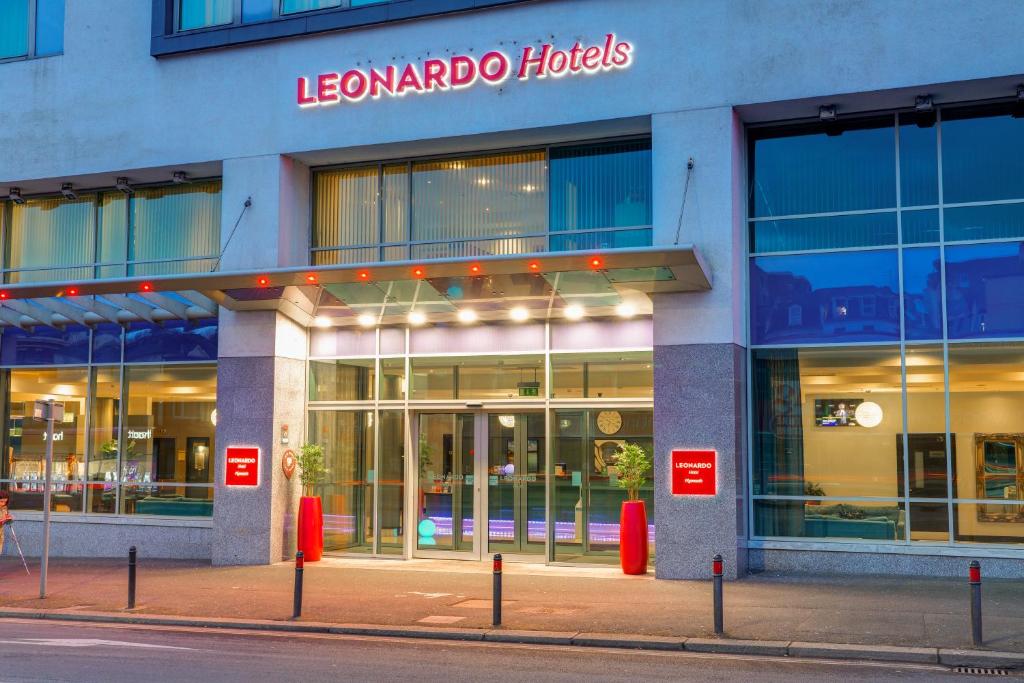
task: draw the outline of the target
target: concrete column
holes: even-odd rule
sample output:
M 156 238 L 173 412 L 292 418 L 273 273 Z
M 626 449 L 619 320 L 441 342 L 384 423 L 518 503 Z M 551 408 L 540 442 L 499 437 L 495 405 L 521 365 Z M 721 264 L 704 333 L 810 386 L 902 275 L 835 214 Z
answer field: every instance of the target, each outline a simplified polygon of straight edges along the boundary
M 744 136 L 742 126 L 730 107 L 659 114 L 652 116 L 655 245 L 692 244 L 703 256 L 711 272 L 712 288 L 709 292 L 657 295 L 654 301 L 655 490 L 656 564 L 658 578 L 709 578 L 713 554 L 722 553 L 726 575 L 733 578 L 746 572 L 745 334 L 746 264 L 744 215 Z M 714 497 L 680 497 L 671 495 L 670 453 L 673 448 L 713 449 L 717 452 L 718 490 Z M 687 186 L 687 159 L 695 160 Z

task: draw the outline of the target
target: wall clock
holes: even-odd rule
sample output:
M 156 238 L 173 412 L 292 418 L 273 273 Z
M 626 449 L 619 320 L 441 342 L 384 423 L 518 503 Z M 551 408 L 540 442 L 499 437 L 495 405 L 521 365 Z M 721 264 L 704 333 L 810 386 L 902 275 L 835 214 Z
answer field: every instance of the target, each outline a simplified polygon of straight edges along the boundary
M 622 415 L 617 411 L 601 411 L 596 418 L 596 423 L 601 432 L 607 435 L 612 435 L 617 433 L 621 429 L 622 423 Z

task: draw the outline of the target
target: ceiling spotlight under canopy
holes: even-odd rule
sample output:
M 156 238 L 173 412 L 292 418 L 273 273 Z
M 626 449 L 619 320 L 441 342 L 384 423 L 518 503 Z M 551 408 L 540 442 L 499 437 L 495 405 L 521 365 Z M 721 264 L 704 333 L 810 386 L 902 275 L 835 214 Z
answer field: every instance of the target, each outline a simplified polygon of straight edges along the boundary
M 584 317 L 585 311 L 583 307 L 577 304 L 573 304 L 564 309 L 564 314 L 567 319 L 572 320 L 578 320 Z
M 407 318 L 409 324 L 414 325 L 423 325 L 426 321 L 426 316 L 423 312 L 417 311 L 409 311 Z
M 527 308 L 520 306 L 512 308 L 509 312 L 510 319 L 516 322 L 523 322 L 529 319 L 530 314 Z
M 476 311 L 472 309 L 462 309 L 458 311 L 457 317 L 459 321 L 463 323 L 472 323 L 476 321 L 478 317 Z
M 358 316 L 357 320 L 360 325 L 364 327 L 371 327 L 375 325 L 376 321 L 376 316 L 368 313 L 363 313 Z

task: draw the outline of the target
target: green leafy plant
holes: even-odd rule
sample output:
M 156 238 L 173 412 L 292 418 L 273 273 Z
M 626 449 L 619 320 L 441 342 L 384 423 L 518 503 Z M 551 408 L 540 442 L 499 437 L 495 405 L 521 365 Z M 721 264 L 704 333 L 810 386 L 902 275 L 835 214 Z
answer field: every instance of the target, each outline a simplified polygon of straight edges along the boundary
M 618 477 L 618 485 L 628 491 L 628 500 L 633 501 L 638 500 L 640 488 L 647 482 L 647 474 L 652 469 L 651 456 L 645 448 L 635 443 L 628 443 L 619 447 L 615 467 Z
M 818 484 L 814 482 L 808 481 L 804 485 L 804 495 L 822 497 L 826 496 L 824 489 Z
M 324 482 L 327 474 L 325 463 L 324 449 L 320 444 L 306 444 L 301 445 L 296 461 L 300 472 L 300 479 L 304 495 L 313 496 L 315 486 Z
M 424 478 L 429 467 L 433 465 L 432 457 L 433 449 L 426 440 L 427 439 L 421 437 L 419 443 L 419 457 L 418 461 L 419 465 L 419 474 L 421 479 Z

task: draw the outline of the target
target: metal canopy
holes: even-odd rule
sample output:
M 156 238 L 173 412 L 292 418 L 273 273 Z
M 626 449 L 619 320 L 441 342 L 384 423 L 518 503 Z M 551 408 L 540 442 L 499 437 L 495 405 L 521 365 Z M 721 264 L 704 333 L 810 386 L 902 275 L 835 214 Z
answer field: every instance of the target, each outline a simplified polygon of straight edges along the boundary
M 471 308 L 479 320 L 507 320 L 511 308 L 526 308 L 534 320 L 561 316 L 569 306 L 582 307 L 588 316 L 613 315 L 621 303 L 640 315 L 651 313 L 651 294 L 710 290 L 712 280 L 698 252 L 690 245 L 601 251 L 569 252 L 362 264 L 329 265 L 261 271 L 215 272 L 60 283 L 23 283 L 7 285 L 0 292 L 0 326 L 55 326 L 116 322 L 186 320 L 216 316 L 218 304 L 230 310 L 276 310 L 307 326 L 313 324 L 346 326 L 369 323 L 380 325 L 405 324 L 410 311 L 424 312 L 430 322 L 456 321 L 459 310 Z

